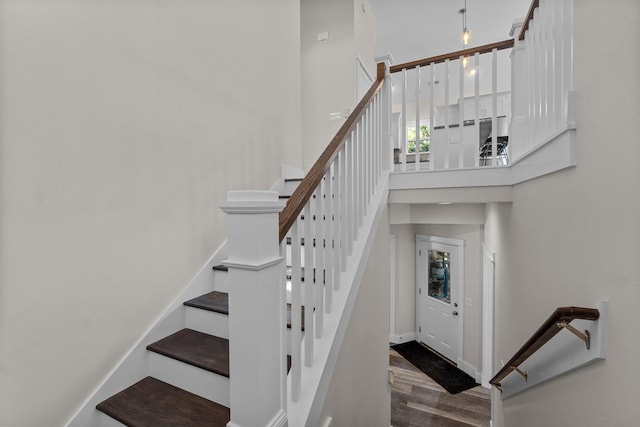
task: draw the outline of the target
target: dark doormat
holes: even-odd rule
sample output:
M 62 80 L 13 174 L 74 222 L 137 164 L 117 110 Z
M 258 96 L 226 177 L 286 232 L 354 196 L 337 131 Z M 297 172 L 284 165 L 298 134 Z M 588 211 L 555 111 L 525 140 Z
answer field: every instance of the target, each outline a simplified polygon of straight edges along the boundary
M 415 341 L 393 345 L 392 348 L 407 360 L 443 387 L 451 394 L 456 394 L 479 385 L 473 378 L 421 344 Z

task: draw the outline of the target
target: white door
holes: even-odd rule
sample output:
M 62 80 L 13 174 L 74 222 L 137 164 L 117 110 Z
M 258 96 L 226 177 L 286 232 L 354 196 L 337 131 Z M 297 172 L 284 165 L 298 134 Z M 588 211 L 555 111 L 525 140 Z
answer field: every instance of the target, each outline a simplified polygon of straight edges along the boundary
M 420 341 L 455 363 L 461 358 L 462 346 L 462 308 L 460 302 L 462 298 L 462 286 L 463 258 L 461 241 L 427 236 L 417 236 L 417 311 L 418 335 Z

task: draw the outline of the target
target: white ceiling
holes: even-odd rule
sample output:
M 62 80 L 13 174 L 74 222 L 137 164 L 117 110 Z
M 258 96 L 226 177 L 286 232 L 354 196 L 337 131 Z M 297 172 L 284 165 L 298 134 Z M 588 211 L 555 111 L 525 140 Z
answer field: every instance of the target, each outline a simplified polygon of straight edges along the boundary
M 369 0 L 374 13 L 375 51 L 376 58 L 391 53 L 396 64 L 454 51 L 461 49 L 462 18 L 458 11 L 464 7 L 464 0 Z M 530 0 L 467 0 L 467 27 L 471 34 L 471 41 L 468 48 L 507 39 L 514 20 L 525 16 L 529 8 Z

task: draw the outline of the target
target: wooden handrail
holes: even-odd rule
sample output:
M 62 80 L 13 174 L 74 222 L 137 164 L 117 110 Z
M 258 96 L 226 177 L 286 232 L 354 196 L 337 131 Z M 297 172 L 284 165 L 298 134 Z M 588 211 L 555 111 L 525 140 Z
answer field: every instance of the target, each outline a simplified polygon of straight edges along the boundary
M 524 40 L 526 31 L 528 30 L 529 24 L 532 19 L 533 21 L 533 16 L 535 9 L 539 7 L 539 0 L 533 0 L 530 6 L 527 14 L 524 20 L 523 25 L 519 34 L 518 39 L 519 40 Z
M 500 50 L 514 47 L 514 39 L 508 39 L 506 40 L 472 48 L 461 50 L 432 57 L 409 62 L 392 66 L 389 71 L 392 73 L 399 72 L 405 69 L 409 70 L 417 67 L 418 66 L 426 66 L 435 63 L 445 62 L 447 59 L 452 60 L 458 59 L 462 56 L 472 56 L 477 53 L 482 54 L 490 52 L 494 49 Z
M 567 324 L 576 319 L 593 320 L 597 320 L 600 316 L 598 309 L 575 307 L 559 307 L 554 312 L 531 337 L 514 355 L 490 381 L 490 384 L 500 387 L 500 383 L 505 377 L 518 368 L 521 364 L 538 350 L 560 331 Z
M 333 161 L 336 157 L 367 108 L 381 88 L 384 82 L 386 67 L 384 63 L 377 63 L 377 76 L 376 80 L 371 87 L 339 130 L 321 155 L 288 200 L 286 206 L 279 216 L 279 241 L 282 241 L 309 199 L 330 167 Z

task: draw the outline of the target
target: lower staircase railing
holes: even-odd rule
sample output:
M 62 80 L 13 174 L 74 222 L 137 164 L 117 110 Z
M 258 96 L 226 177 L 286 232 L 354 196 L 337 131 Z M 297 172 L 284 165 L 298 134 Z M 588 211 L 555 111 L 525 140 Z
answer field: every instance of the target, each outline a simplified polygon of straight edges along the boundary
M 274 192 L 231 192 L 221 208 L 228 213 L 229 241 L 229 258 L 225 263 L 229 268 L 229 280 L 233 285 L 229 292 L 229 334 L 231 426 L 278 426 L 286 424 L 305 425 L 321 383 L 328 352 L 337 333 L 335 325 L 342 317 L 340 312 L 345 306 L 343 295 L 353 282 L 349 264 L 362 250 L 357 240 L 367 238 L 369 230 L 362 230 L 363 224 L 374 224 L 370 220 L 384 200 L 391 157 L 390 136 L 390 88 L 388 67 L 382 62 L 378 67 L 376 80 L 284 206 Z M 285 256 L 288 250 L 291 255 L 290 280 L 291 286 L 290 319 L 287 320 Z M 287 344 L 286 321 L 290 323 L 290 338 Z

